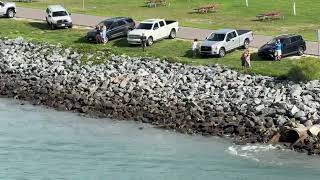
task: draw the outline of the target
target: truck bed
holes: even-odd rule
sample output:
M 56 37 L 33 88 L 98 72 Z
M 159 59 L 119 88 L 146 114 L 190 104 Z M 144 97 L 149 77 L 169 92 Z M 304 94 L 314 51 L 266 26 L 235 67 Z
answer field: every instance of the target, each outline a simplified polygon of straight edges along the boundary
M 178 21 L 169 20 L 165 20 L 165 21 L 167 25 L 177 22 Z
M 251 30 L 236 30 L 238 34 L 238 36 L 240 36 L 247 33 L 251 32 Z

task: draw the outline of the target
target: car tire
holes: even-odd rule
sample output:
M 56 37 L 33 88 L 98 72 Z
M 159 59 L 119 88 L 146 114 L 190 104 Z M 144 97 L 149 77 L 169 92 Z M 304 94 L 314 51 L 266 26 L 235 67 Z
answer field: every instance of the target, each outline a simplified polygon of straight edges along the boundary
M 249 39 L 245 39 L 243 46 L 244 49 L 248 49 L 250 44 L 250 40 Z
M 110 37 L 106 36 L 105 41 L 104 43 L 108 43 L 109 42 L 109 38 Z
M 174 29 L 173 28 L 170 32 L 169 38 L 171 39 L 175 39 L 176 37 L 176 30 Z
M 8 9 L 7 12 L 7 17 L 9 18 L 13 18 L 15 15 L 15 11 L 12 9 Z
M 299 47 L 298 50 L 298 55 L 301 56 L 304 54 L 304 48 L 303 47 Z
M 224 57 L 226 52 L 224 48 L 220 48 L 219 52 L 219 56 L 220 58 Z
M 153 43 L 153 37 L 149 37 L 147 40 L 147 46 L 151 46 Z
M 53 23 L 50 24 L 50 29 L 53 30 L 55 30 L 55 27 Z

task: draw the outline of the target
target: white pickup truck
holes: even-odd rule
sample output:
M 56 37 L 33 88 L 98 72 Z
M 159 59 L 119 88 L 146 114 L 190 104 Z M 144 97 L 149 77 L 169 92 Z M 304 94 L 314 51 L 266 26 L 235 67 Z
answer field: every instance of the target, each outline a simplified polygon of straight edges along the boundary
M 16 12 L 16 7 L 15 3 L 11 2 L 4 2 L 0 1 L 0 16 L 6 16 L 10 18 L 13 18 L 15 16 Z
M 202 43 L 200 49 L 200 54 L 203 55 L 216 55 L 220 57 L 224 57 L 226 53 L 239 47 L 248 48 L 250 43 L 253 39 L 253 35 L 252 31 L 248 30 L 243 30 L 225 29 L 221 29 L 214 32 L 207 37 Z
M 141 44 L 141 36 L 143 35 L 147 38 L 146 44 L 147 46 L 151 46 L 155 40 L 156 41 L 166 38 L 174 39 L 179 28 L 178 24 L 179 23 L 175 21 L 171 21 L 160 19 L 150 19 L 144 21 L 139 24 L 137 28 L 128 33 L 128 35 L 127 39 L 129 44 Z

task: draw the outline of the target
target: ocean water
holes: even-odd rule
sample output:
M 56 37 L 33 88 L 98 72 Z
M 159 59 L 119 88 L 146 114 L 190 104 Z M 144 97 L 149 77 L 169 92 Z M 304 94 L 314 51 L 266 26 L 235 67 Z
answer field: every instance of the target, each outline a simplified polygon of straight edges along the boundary
M 23 105 L 16 101 L 5 99 L 0 99 L 0 180 L 128 180 L 249 180 L 320 180 L 320 157 L 301 154 L 286 150 L 282 150 L 275 146 L 267 145 L 257 145 L 237 146 L 224 139 L 214 137 L 208 138 L 197 136 L 189 136 L 161 130 L 145 125 L 132 122 L 85 118 L 73 113 L 59 112 L 39 106 Z

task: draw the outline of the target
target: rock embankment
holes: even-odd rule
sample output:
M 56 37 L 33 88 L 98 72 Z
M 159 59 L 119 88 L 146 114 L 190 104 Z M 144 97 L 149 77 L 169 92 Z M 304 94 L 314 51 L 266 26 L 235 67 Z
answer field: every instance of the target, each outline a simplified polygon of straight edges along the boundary
M 160 128 L 171 129 L 183 133 L 209 135 L 229 135 L 235 138 L 238 143 L 245 143 L 268 142 L 276 132 L 285 127 L 308 127 L 319 123 L 320 95 L 320 81 L 314 81 L 302 84 L 277 80 L 270 77 L 245 75 L 217 65 L 208 67 L 197 67 L 179 64 L 173 64 L 150 58 L 132 58 L 125 56 L 111 56 L 106 63 L 98 65 L 81 64 L 81 59 L 83 55 L 72 50 L 45 44 L 35 44 L 18 39 L 14 40 L 0 40 L 0 96 L 11 97 L 49 106 L 62 110 L 68 110 L 88 113 L 102 117 L 110 117 L 122 119 L 132 119 L 152 124 Z M 317 154 L 320 153 L 318 136 L 311 136 L 300 143 L 295 143 L 295 148 L 299 150 Z

